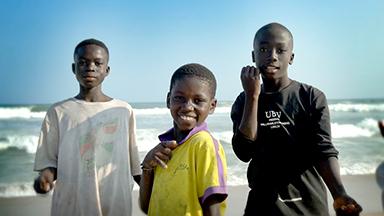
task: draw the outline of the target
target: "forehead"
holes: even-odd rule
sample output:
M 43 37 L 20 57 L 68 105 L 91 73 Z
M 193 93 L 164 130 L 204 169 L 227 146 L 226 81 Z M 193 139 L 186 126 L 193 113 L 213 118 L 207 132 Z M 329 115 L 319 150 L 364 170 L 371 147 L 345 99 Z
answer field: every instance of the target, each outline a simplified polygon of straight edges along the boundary
M 180 78 L 176 80 L 175 81 L 172 87 L 172 92 L 182 92 L 186 90 L 189 93 L 209 93 L 211 92 L 213 87 L 211 85 L 210 86 L 208 81 L 202 78 L 195 76 L 185 76 L 187 77 Z
M 280 27 L 274 26 L 276 27 L 272 27 L 261 29 L 256 34 L 254 42 L 254 46 L 256 46 L 264 44 L 273 44 L 288 45 L 292 45 L 292 37 L 290 33 L 284 29 Z
M 78 48 L 77 53 L 76 51 L 75 57 L 80 58 L 95 58 L 108 59 L 108 54 L 104 48 L 100 46 L 94 44 L 90 44 Z

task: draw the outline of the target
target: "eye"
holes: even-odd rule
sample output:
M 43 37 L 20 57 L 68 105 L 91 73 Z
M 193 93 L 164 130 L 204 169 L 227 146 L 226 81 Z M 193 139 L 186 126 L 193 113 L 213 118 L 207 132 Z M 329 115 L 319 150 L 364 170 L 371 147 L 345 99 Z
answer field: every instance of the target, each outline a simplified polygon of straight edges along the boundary
M 104 63 L 96 61 L 95 64 L 96 66 L 100 66 Z
M 82 60 L 80 60 L 79 62 L 78 60 L 78 65 L 81 66 L 82 66 L 86 65 L 86 61 Z
M 267 52 L 267 48 L 263 47 L 262 47 L 258 50 L 263 53 L 266 52 Z
M 283 49 L 279 49 L 278 48 L 277 53 L 281 54 L 286 52 L 288 50 Z
M 184 97 L 180 96 L 175 95 L 177 96 L 172 97 L 172 100 L 175 102 L 180 103 L 178 102 L 183 102 L 184 101 Z
M 194 99 L 194 101 L 195 104 L 200 104 L 206 102 L 206 100 L 202 98 L 198 98 Z

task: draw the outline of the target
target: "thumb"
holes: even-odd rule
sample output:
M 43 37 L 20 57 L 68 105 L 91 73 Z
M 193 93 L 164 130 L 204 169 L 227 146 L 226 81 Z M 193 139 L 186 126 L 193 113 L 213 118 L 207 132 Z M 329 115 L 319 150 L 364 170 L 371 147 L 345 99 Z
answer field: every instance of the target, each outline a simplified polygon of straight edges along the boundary
M 44 190 L 47 192 L 51 190 L 51 186 L 50 183 L 46 182 L 44 184 Z
M 40 187 L 45 193 L 51 190 L 51 186 L 49 182 L 46 177 L 43 176 L 41 179 L 40 183 Z
M 166 141 L 162 142 L 162 145 L 167 148 L 170 148 L 171 150 L 175 149 L 178 145 L 176 141 L 174 140 L 170 140 L 172 141 Z

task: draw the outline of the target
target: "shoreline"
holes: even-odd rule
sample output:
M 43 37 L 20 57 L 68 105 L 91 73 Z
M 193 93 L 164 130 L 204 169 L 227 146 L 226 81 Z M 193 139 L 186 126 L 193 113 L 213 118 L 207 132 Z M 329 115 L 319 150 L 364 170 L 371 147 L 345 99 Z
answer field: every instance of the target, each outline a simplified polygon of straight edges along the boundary
M 343 183 L 349 195 L 355 199 L 362 205 L 363 209 L 362 216 L 384 216 L 384 212 L 381 205 L 381 192 L 375 178 L 374 174 L 370 174 L 368 175 L 348 175 L 342 176 Z M 0 211 L 2 215 L 9 215 L 16 216 L 20 215 L 41 216 L 50 215 L 51 195 L 42 196 L 38 195 L 36 196 L 14 197 L 0 197 Z M 249 189 L 247 185 L 242 185 L 238 186 L 228 186 L 228 194 L 226 215 L 231 216 L 242 215 Z M 137 188 L 133 191 L 133 207 L 132 216 L 143 216 L 145 215 L 140 209 L 138 205 L 138 191 Z M 328 191 L 328 201 L 331 215 L 335 215 L 332 205 L 333 200 Z

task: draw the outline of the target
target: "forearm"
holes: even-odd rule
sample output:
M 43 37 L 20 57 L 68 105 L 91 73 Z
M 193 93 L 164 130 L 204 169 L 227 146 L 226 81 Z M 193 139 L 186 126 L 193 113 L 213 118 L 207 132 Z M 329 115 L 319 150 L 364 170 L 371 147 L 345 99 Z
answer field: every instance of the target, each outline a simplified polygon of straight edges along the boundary
M 204 211 L 203 215 L 206 216 L 221 216 L 220 209 L 220 203 L 216 203 L 216 204 L 211 205 L 205 210 Z
M 339 163 L 336 157 L 330 157 L 326 159 L 319 162 L 316 166 L 317 171 L 318 171 L 328 188 L 331 193 L 333 198 L 335 199 L 340 196 L 346 194 L 346 192 L 341 180 Z
M 232 138 L 232 147 L 234 152 L 239 159 L 244 162 L 248 162 L 250 161 L 254 151 L 254 142 L 243 135 L 241 131 L 237 130 L 234 134 Z
M 249 95 L 251 96 L 246 95 L 245 97 L 245 101 L 244 108 L 241 121 L 239 127 L 239 131 L 248 138 L 252 140 L 256 140 L 257 130 L 258 118 L 257 120 L 258 104 L 258 95 Z
M 206 216 L 221 216 L 220 208 L 220 204 L 221 202 L 214 196 L 210 196 L 212 197 L 208 197 L 206 201 L 204 202 L 202 207 L 203 209 L 203 215 Z
M 143 171 L 140 182 L 139 198 L 140 204 L 141 209 L 146 213 L 148 213 L 149 204 L 152 190 L 154 174 L 153 170 L 143 170 Z

